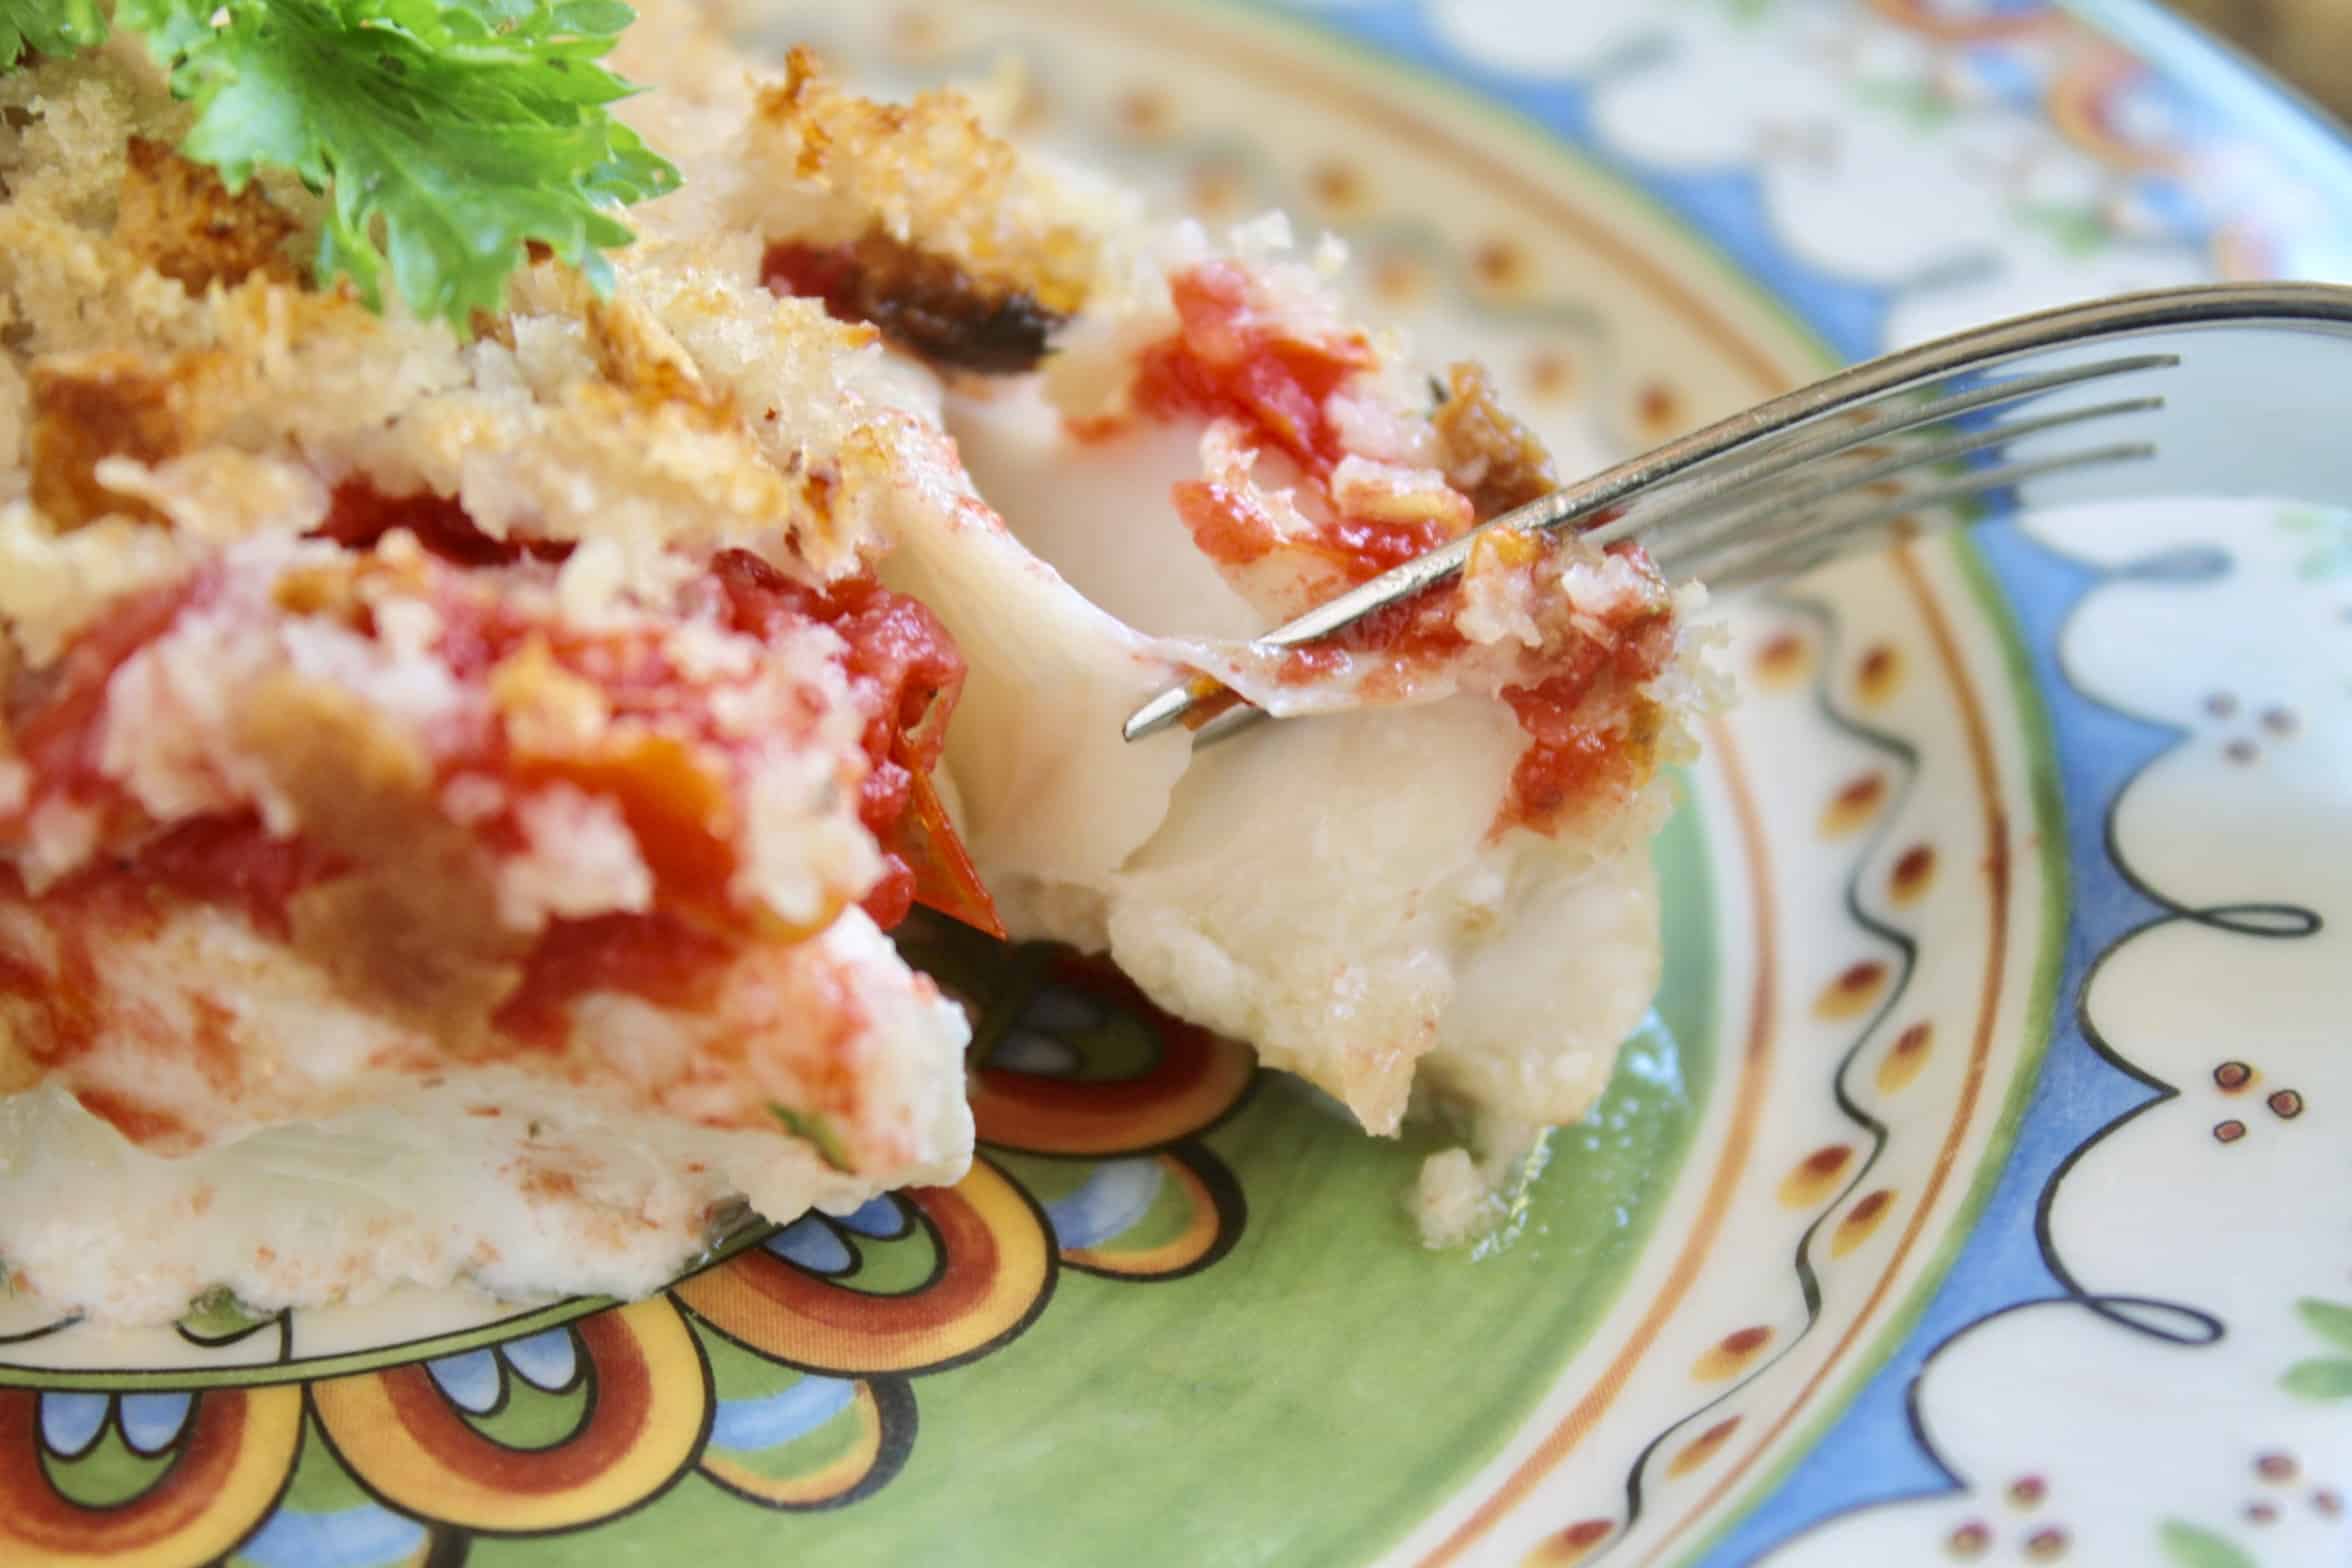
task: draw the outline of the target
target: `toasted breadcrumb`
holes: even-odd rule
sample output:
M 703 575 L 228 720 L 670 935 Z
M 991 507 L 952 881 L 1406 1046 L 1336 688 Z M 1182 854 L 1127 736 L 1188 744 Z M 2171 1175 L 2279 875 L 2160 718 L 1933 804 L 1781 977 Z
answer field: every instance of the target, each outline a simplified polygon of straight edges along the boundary
M 747 151 L 769 169 L 826 198 L 824 222 L 795 224 L 797 237 L 814 244 L 855 242 L 874 232 L 925 254 L 953 262 L 983 283 L 1027 295 L 1048 311 L 1068 315 L 1085 305 L 1101 257 L 1095 235 L 1056 185 L 1031 173 L 1007 143 L 989 133 L 969 100 L 951 91 L 931 91 L 902 104 L 879 102 L 844 90 L 830 80 L 811 51 L 794 49 L 782 80 L 761 87 Z
M 31 501 L 61 528 L 73 528 L 113 513 L 149 522 L 162 520 L 151 506 L 108 490 L 96 475 L 99 464 L 110 458 L 126 458 L 147 466 L 181 455 L 197 422 L 192 406 L 206 379 L 198 362 L 184 356 L 181 363 L 159 369 L 137 355 L 112 351 L 39 359 L 29 367 L 30 416 L 25 455 Z
M 127 160 L 116 226 L 117 242 L 155 271 L 197 294 L 217 283 L 232 286 L 257 273 L 285 284 L 297 276 L 286 247 L 300 224 L 255 185 L 232 195 L 217 172 L 180 156 L 163 141 L 136 135 L 127 142 Z
M 112 46 L 77 61 L 45 63 L 0 82 L 0 108 L 14 110 L 0 142 L 0 432 L 25 458 L 0 495 L 24 494 L 50 529 L 76 528 L 110 515 L 156 522 L 158 506 L 101 484 L 95 470 L 109 457 L 148 466 L 213 447 L 296 462 L 331 485 L 359 473 L 384 492 L 451 495 L 487 535 L 616 542 L 635 582 L 662 571 L 661 548 L 746 548 L 796 576 L 823 578 L 861 570 L 881 546 L 880 516 L 897 483 L 886 431 L 857 390 L 881 372 L 872 328 L 830 320 L 817 302 L 777 298 L 760 282 L 761 242 L 731 209 L 681 200 L 646 222 L 646 242 L 620 254 L 614 296 L 598 301 L 569 269 L 543 261 L 516 280 L 511 311 L 476 340 L 301 286 L 283 260 L 313 239 L 304 205 L 252 187 L 233 197 L 171 151 L 186 115 L 140 55 Z M 749 92 L 735 98 L 736 133 L 705 153 L 714 159 L 748 135 Z M 99 613 L 103 596 L 47 609 L 61 623 Z
M 0 77 L 0 817 L 0 1119 L 16 1129 L 0 1243 L 27 1287 L 106 1319 L 158 1320 L 224 1280 L 255 1302 L 314 1303 L 472 1271 L 501 1290 L 648 1290 L 706 1240 L 707 1218 L 736 1193 L 780 1221 L 814 1202 L 841 1209 L 905 1181 L 954 1181 L 969 1156 L 961 1013 L 905 967 L 859 906 L 891 864 L 866 809 L 869 674 L 851 675 L 852 641 L 804 606 L 863 591 L 899 510 L 941 504 L 953 450 L 906 418 L 878 332 L 769 289 L 762 273 L 776 184 L 744 148 L 775 135 L 734 57 L 687 40 L 655 69 L 690 188 L 639 210 L 607 295 L 544 255 L 517 273 L 505 309 L 460 332 L 308 284 L 318 199 L 266 178 L 236 193 L 176 152 L 189 118 L 143 53 L 125 42 Z M 381 1220 L 329 1193 L 298 1218 L 276 1197 L 269 1150 L 363 1126 L 351 1169 L 402 1212 L 397 1245 L 342 1246 Z M 72 1171 L 127 1162 L 165 1206 L 201 1158 L 212 1223 L 149 1234 L 74 1202 Z M 416 1198 L 416 1171 L 463 1168 L 489 1147 L 440 1113 L 479 1102 L 507 1106 L 534 1146 Z M 731 595 L 747 581 L 776 605 L 753 629 Z M 577 1136 L 555 1150 L 534 1143 L 548 1106 Z

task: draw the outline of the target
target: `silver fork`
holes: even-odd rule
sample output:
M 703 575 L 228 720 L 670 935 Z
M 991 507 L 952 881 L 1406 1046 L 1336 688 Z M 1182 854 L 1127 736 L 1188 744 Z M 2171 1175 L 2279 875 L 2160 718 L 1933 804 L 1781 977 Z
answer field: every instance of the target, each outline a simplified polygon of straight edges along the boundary
M 1748 409 L 1494 519 L 1460 538 L 1372 579 L 1254 641 L 1269 653 L 1318 641 L 1459 573 L 1479 533 L 1507 527 L 1540 534 L 1573 528 L 1594 545 L 1637 540 L 1670 578 L 1697 578 L 1719 592 L 1787 578 L 1837 558 L 1987 514 L 1985 503 L 2005 494 L 2018 506 L 2157 496 L 2236 496 L 2352 503 L 2352 287 L 2284 283 L 2203 286 L 2128 295 L 2010 319 L 1867 362 Z M 1223 688 L 1206 676 L 1167 687 L 1126 719 L 1124 737 L 1137 741 L 1181 722 Z M 1193 743 L 1210 744 L 1267 716 L 1244 704 L 1201 723 Z

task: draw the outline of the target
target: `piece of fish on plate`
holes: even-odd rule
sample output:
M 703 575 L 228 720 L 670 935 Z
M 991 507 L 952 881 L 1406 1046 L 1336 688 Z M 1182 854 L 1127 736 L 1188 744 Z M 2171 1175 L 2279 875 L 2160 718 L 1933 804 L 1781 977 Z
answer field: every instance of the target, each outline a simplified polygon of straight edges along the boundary
M 470 1275 L 501 1291 L 649 1291 L 691 1258 L 742 1201 L 778 1219 L 960 1174 L 970 1153 L 961 1010 L 902 963 L 880 931 L 960 861 L 929 778 L 963 671 L 929 612 L 873 580 L 882 512 L 945 483 L 859 397 L 881 362 L 871 333 L 763 288 L 758 240 L 685 203 L 626 254 L 609 300 L 553 263 L 529 269 L 507 314 L 470 337 L 302 287 L 282 258 L 309 221 L 300 191 L 236 197 L 169 151 L 185 118 L 144 62 L 119 48 L 10 76 L 0 285 L 13 331 L 0 387 L 11 464 L 0 472 L 0 619 L 8 633 L 6 762 L 0 764 L 0 1251 L 17 1283 L 62 1307 L 120 1321 L 168 1318 L 217 1285 L 264 1309 Z
M 1639 548 L 1492 536 L 1461 580 L 1309 649 L 1268 656 L 1250 637 L 1557 485 L 1550 458 L 1473 363 L 1448 365 L 1434 389 L 1403 345 L 1351 318 L 1337 290 L 1338 247 L 1299 250 L 1279 215 L 1214 238 L 1192 224 L 1156 224 L 1084 173 L 1021 165 L 964 100 L 935 94 L 884 117 L 801 62 L 760 127 L 795 153 L 799 184 L 779 215 L 817 214 L 803 233 L 768 228 L 775 281 L 875 322 L 928 377 L 908 387 L 909 418 L 947 431 L 970 476 L 967 504 L 908 510 L 882 573 L 942 616 L 971 667 L 947 756 L 969 849 L 1013 930 L 1106 951 L 1163 1007 L 1236 1036 L 1332 1092 L 1373 1132 L 1392 1133 L 1416 1103 L 1464 1113 L 1490 1182 L 1539 1127 L 1575 1120 L 1595 1099 L 1659 980 L 1658 905 L 1648 845 L 1670 802 L 1662 766 L 1694 754 L 1690 720 L 1715 699 L 1689 619 L 1704 594 L 1666 584 Z M 1181 732 L 1128 746 L 1120 722 L 1142 698 L 1185 671 L 1209 671 L 1250 701 L 1295 718 L 1195 754 Z M 1011 259 L 935 150 L 960 140 L 984 147 L 1045 243 Z M 1424 1198 L 1435 1233 L 1475 1220 L 1475 1185 L 1458 1155 L 1433 1169 Z M 1004 323 L 1042 323 L 1030 355 L 1012 354 Z
M 1163 1007 L 1249 1040 L 1386 1134 L 1418 1103 L 1467 1112 L 1482 1155 L 1436 1161 L 1421 1195 L 1432 1235 L 1460 1235 L 1531 1130 L 1582 1114 L 1657 982 L 1659 933 L 1646 847 L 1704 689 L 1686 612 L 1638 550 L 1497 538 L 1458 583 L 1296 656 L 1252 650 L 1250 634 L 1545 489 L 1552 472 L 1473 365 L 1453 366 L 1435 398 L 1334 301 L 1328 254 L 1296 255 L 1277 221 L 1226 238 L 1151 223 L 1101 181 L 1022 159 L 952 93 L 883 106 L 834 86 L 807 56 L 755 72 L 688 6 L 649 6 L 621 63 L 653 88 L 625 111 L 685 172 L 683 190 L 638 208 L 608 295 L 546 257 L 517 275 L 507 311 L 461 334 L 301 283 L 317 198 L 278 184 L 236 194 L 173 152 L 186 120 L 149 67 L 121 46 L 0 79 L 0 305 L 0 625 L 7 630 L 0 841 L 0 1254 L 24 1289 L 102 1319 L 160 1320 L 221 1285 L 261 1309 L 470 1277 L 506 1293 L 654 1289 L 747 1202 L 772 1220 L 958 1174 L 970 1155 L 960 1014 L 883 937 L 917 897 L 970 920 L 1105 950 Z M 1118 738 L 1126 711 L 1187 670 L 1293 719 L 1214 751 Z

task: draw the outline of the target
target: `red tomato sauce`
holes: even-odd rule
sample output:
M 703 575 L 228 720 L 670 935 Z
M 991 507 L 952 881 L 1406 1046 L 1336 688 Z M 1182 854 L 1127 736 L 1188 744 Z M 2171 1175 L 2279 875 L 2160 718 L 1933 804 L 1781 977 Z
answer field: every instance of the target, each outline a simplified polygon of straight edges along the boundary
M 522 982 L 501 1006 L 494 1020 L 501 1032 L 536 1049 L 560 1050 L 566 1040 L 569 1003 L 590 991 L 615 991 L 638 996 L 660 1007 L 683 1010 L 708 1005 L 718 978 L 734 951 L 731 943 L 667 915 L 614 914 L 585 919 L 556 921 L 540 936 L 525 964 Z
M 499 540 L 483 532 L 456 499 L 425 492 L 399 497 L 387 497 L 363 481 L 346 481 L 334 491 L 327 517 L 313 533 L 355 550 L 368 550 L 394 529 L 407 529 L 428 552 L 455 565 L 477 567 L 508 565 L 526 559 L 561 563 L 574 550 L 572 540 Z
M 1649 777 L 1662 710 L 1638 688 L 1660 674 L 1673 653 L 1669 615 L 1662 612 L 1614 627 L 1615 645 L 1583 640 L 1555 658 L 1555 667 L 1532 684 L 1506 687 L 1500 693 L 1531 742 L 1516 764 L 1494 831 L 1520 826 L 1548 835 L 1559 831 L 1581 807 L 1597 800 L 1626 797 Z M 1619 700 L 1595 705 L 1590 699 L 1608 687 Z
M 1237 262 L 1217 261 L 1189 269 L 1171 278 L 1171 296 L 1180 323 L 1176 334 L 1142 351 L 1132 390 L 1139 411 L 1162 420 L 1180 413 L 1232 418 L 1290 457 L 1308 476 L 1325 481 L 1346 452 L 1327 410 L 1328 400 L 1350 377 L 1376 363 L 1371 345 L 1358 333 L 1317 341 L 1299 338 L 1281 323 L 1255 313 L 1248 274 Z
M 946 730 L 966 675 L 966 664 L 938 617 L 912 598 L 889 591 L 871 578 L 851 579 L 818 589 L 794 582 L 754 555 L 731 550 L 714 561 L 713 577 L 724 594 L 734 629 L 767 640 L 796 621 L 828 625 L 848 643 L 846 669 L 867 719 L 861 741 L 869 765 L 860 793 L 860 818 L 883 849 L 886 873 L 865 900 L 864 908 L 886 930 L 904 920 L 918 896 L 918 880 L 902 840 L 909 823 L 915 777 L 928 776 L 940 761 Z
M 524 791 L 558 780 L 614 804 L 629 826 L 656 884 L 655 914 L 552 921 L 525 959 L 523 979 L 498 1021 L 525 1043 L 559 1038 L 564 1005 L 587 988 L 621 989 L 666 1005 L 692 1005 L 756 927 L 726 899 L 737 869 L 733 765 L 745 743 L 722 732 L 702 686 L 671 662 L 658 630 L 580 631 L 519 610 L 472 578 L 472 570 L 555 560 L 569 545 L 490 540 L 452 500 L 384 497 L 363 486 L 344 486 L 320 535 L 365 550 L 396 528 L 411 531 L 439 564 L 427 588 L 439 618 L 437 653 L 459 683 L 476 686 L 536 642 L 558 670 L 588 682 L 634 737 L 602 752 L 523 755 L 494 721 L 435 738 L 436 781 L 477 773 Z M 64 1051 L 87 1047 L 96 977 L 86 961 L 90 934 L 150 925 L 171 899 L 229 907 L 281 941 L 290 934 L 289 902 L 305 888 L 341 875 L 346 867 L 304 840 L 272 837 L 251 812 L 195 818 L 158 830 L 97 766 L 108 686 L 124 664 L 218 592 L 215 577 L 204 575 L 135 597 L 84 634 L 49 673 L 18 681 L 8 695 L 9 732 L 33 779 L 32 799 L 63 797 L 105 811 L 100 862 L 44 893 L 67 972 L 53 974 L 0 950 L 0 992 L 50 999 L 48 1032 Z M 864 903 L 880 926 L 896 926 L 944 866 L 958 910 L 992 914 L 925 781 L 937 762 L 966 667 L 942 624 L 922 606 L 866 577 L 811 589 L 745 552 L 726 552 L 688 593 L 688 611 L 715 611 L 726 628 L 767 643 L 814 622 L 831 628 L 845 645 L 840 659 L 864 723 L 859 818 L 881 846 L 887 869 Z M 522 830 L 503 816 L 474 827 L 493 851 L 519 848 Z
M 1346 582 L 1358 583 L 1426 552 L 1452 535 L 1442 524 L 1347 517 L 1330 501 L 1329 480 L 1347 451 L 1329 404 L 1354 376 L 1377 363 L 1373 349 L 1359 332 L 1307 338 L 1256 309 L 1247 272 L 1237 263 L 1218 260 L 1177 273 L 1169 282 L 1179 329 L 1141 352 L 1130 392 L 1138 413 L 1160 421 L 1186 416 L 1233 421 L 1247 432 L 1254 446 L 1283 453 L 1326 504 L 1332 519 L 1305 540 L 1291 539 L 1323 556 Z M 1247 494 L 1205 479 L 1176 485 L 1174 503 L 1202 552 L 1225 565 L 1251 565 L 1284 541 Z
M 202 573 L 186 581 L 133 594 L 75 641 L 55 667 L 36 681 L 12 683 L 7 700 L 8 733 L 18 759 L 31 771 L 37 791 L 45 791 L 82 804 L 124 810 L 120 790 L 100 770 L 97 750 L 107 686 L 118 670 L 143 648 L 163 635 L 185 610 L 209 600 L 217 585 Z
M 821 301 L 833 319 L 850 322 L 862 320 L 857 306 L 861 279 L 855 245 L 819 246 L 801 243 L 778 243 L 769 245 L 762 259 L 762 281 L 771 292 Z
M 1407 523 L 1347 516 L 1332 496 L 1330 480 L 1348 450 L 1331 410 L 1332 399 L 1376 359 L 1358 333 L 1308 339 L 1261 310 L 1243 266 L 1223 260 L 1188 269 L 1170 279 L 1178 330 L 1140 353 L 1131 392 L 1138 415 L 1163 420 L 1185 417 L 1231 420 L 1255 448 L 1283 453 L 1326 518 L 1305 540 L 1286 532 L 1251 490 L 1203 479 L 1174 486 L 1173 505 L 1203 553 L 1226 567 L 1249 567 L 1282 549 L 1306 548 L 1329 564 L 1340 584 L 1361 584 L 1454 538 L 1457 524 L 1436 520 Z M 1597 634 L 1560 628 L 1530 660 L 1525 679 L 1500 691 L 1528 739 L 1496 819 L 1497 833 L 1518 825 L 1546 834 L 1558 832 L 1584 803 L 1628 792 L 1648 776 L 1660 715 L 1638 688 L 1658 675 L 1674 650 L 1667 615 L 1643 608 Z M 1351 672 L 1368 701 L 1397 696 L 1471 647 L 1457 623 L 1462 591 L 1451 585 L 1383 609 L 1315 646 L 1286 652 L 1276 674 L 1285 683 L 1306 684 Z M 1113 428 L 1082 423 L 1072 430 L 1081 439 L 1108 437 Z M 1525 546 L 1529 568 L 1546 553 L 1531 541 Z

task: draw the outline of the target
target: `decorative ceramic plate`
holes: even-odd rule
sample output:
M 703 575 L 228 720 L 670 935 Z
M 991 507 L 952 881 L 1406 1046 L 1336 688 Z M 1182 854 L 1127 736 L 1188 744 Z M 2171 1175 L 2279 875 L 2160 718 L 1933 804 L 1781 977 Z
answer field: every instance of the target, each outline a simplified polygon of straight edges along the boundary
M 2259 505 L 2169 505 L 1993 522 L 1967 540 L 1846 567 L 1727 616 L 1743 701 L 1717 729 L 1663 843 L 1670 962 L 1657 1009 L 1594 1115 L 1559 1136 L 1506 1241 L 1472 1257 L 1421 1250 L 1399 1200 L 1422 1149 L 1371 1142 L 1238 1048 L 1153 1016 L 1116 976 L 1077 958 L 919 930 L 908 946 L 976 1011 L 982 1157 L 966 1182 L 788 1226 L 636 1306 L 412 1295 L 368 1309 L 251 1319 L 223 1308 L 146 1335 L 109 1335 L 0 1300 L 0 1561 L 351 1567 L 410 1563 L 1259 1564 L 2096 1562 L 2210 1567 L 2345 1562 L 2352 1541 L 2352 519 Z M 1025 66 L 1025 128 L 1215 219 L 1279 205 L 1350 240 L 1363 286 L 1437 352 L 1482 354 L 1572 464 L 1635 448 L 1851 359 L 1996 314 L 2111 290 L 2212 277 L 2352 271 L 2352 155 L 2302 110 L 2150 11 L 2003 0 L 1327 0 L 1290 10 L 1034 0 L 859 6 L 777 7 L 765 43 L 810 37 L 886 84 Z

